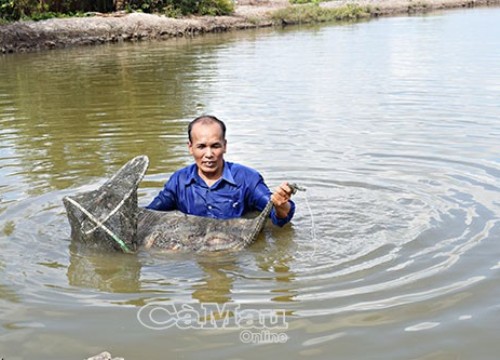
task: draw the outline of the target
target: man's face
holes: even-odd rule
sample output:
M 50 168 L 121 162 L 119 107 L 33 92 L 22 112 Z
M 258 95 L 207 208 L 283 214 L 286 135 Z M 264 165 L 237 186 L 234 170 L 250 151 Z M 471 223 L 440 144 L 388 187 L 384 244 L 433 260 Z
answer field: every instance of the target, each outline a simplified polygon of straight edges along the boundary
M 221 127 L 216 123 L 196 123 L 191 130 L 191 142 L 188 143 L 189 151 L 193 157 L 198 168 L 200 175 L 208 179 L 217 179 L 222 175 L 223 167 L 223 155 L 226 151 L 226 141 L 223 137 Z

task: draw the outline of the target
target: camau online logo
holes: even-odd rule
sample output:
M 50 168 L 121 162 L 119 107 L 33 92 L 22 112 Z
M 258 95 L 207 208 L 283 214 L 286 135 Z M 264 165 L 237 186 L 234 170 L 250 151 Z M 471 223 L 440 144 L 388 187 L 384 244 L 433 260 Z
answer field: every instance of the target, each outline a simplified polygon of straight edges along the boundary
M 151 303 L 140 308 L 137 314 L 138 321 L 144 326 L 153 330 L 164 330 L 175 327 L 182 330 L 191 329 L 211 329 L 240 330 L 240 340 L 245 343 L 285 343 L 288 339 L 287 333 L 279 332 L 288 328 L 285 310 L 279 309 L 242 309 L 240 304 L 228 303 L 222 305 L 215 303 L 191 304 L 175 304 Z

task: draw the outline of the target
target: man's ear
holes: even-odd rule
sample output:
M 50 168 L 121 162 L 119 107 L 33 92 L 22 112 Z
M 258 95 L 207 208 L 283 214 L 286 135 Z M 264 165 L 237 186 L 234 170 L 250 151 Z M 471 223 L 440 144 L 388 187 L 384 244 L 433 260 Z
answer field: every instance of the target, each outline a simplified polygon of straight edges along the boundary
M 189 141 L 187 143 L 189 152 L 192 156 L 193 153 L 192 146 L 192 143 Z
M 224 139 L 224 152 L 222 153 L 226 153 L 227 149 L 227 141 L 228 140 Z

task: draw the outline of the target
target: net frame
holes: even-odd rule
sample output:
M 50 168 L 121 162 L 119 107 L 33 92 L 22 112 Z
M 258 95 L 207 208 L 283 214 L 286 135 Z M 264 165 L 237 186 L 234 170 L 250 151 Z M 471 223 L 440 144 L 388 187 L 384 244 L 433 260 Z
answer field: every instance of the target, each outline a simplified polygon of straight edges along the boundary
M 148 156 L 142 155 L 134 158 L 128 162 L 114 175 L 102 185 L 98 189 L 64 197 L 63 201 L 71 228 L 71 236 L 73 240 L 98 248 L 104 247 L 110 250 L 120 250 L 127 253 L 134 253 L 138 247 L 137 233 L 138 213 L 137 189 L 145 174 L 149 165 Z

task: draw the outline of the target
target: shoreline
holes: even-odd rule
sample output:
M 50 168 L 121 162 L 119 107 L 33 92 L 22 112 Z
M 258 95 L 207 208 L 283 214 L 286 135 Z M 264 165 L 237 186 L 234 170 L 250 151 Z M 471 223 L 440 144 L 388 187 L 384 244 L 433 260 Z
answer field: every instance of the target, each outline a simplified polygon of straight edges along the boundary
M 35 22 L 31 21 L 23 21 L 0 25 L 0 54 L 41 51 L 75 46 L 94 45 L 109 43 L 166 40 L 173 38 L 198 36 L 202 34 L 277 26 L 293 25 L 299 22 L 280 20 L 273 17 L 276 12 L 292 8 L 299 8 L 306 5 L 290 5 L 288 0 L 241 0 L 236 4 L 234 14 L 230 16 L 195 16 L 176 19 L 158 15 L 139 13 L 126 13 L 122 12 L 106 14 L 94 13 L 87 17 L 57 18 Z M 407 15 L 422 14 L 438 10 L 499 6 L 500 0 L 364 0 L 358 1 L 346 0 L 319 3 L 321 7 L 327 9 L 341 8 L 347 6 L 357 6 L 366 9 L 366 18 L 374 18 L 382 16 Z M 316 22 L 300 20 L 302 24 Z

